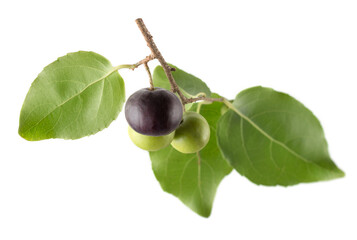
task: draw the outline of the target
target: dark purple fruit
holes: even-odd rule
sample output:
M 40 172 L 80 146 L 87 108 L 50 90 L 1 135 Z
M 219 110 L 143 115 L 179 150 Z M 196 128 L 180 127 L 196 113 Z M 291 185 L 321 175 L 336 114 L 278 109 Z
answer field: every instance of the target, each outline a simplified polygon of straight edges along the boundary
M 183 108 L 180 100 L 175 94 L 167 90 L 160 88 L 156 88 L 152 90 L 145 88 L 140 90 L 139 90 L 130 96 L 127 101 L 125 107 L 125 116 L 128 123 L 132 129 L 141 134 L 153 136 L 160 136 L 169 134 L 175 130 L 179 125 L 182 119 L 183 113 Z

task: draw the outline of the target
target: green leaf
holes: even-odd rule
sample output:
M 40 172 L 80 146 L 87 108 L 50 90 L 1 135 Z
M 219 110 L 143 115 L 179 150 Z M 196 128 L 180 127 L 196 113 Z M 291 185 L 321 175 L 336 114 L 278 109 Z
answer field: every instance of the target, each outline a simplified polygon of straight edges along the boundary
M 243 91 L 238 95 L 231 106 L 233 110 L 229 110 L 219 121 L 217 130 L 218 144 L 224 156 L 237 171 L 256 184 L 269 185 L 281 185 L 286 186 L 300 183 L 332 179 L 345 176 L 343 172 L 334 164 L 329 155 L 327 145 L 322 128 L 318 120 L 310 110 L 289 95 L 275 91 L 269 88 L 255 87 Z
M 217 187 L 223 178 L 230 173 L 232 169 L 222 157 L 217 145 L 216 138 L 216 124 L 221 115 L 220 114 L 222 103 L 215 102 L 209 105 L 202 105 L 200 112 L 206 119 L 210 125 L 211 135 L 210 139 L 206 147 L 197 153 L 191 154 L 184 154 L 177 151 L 170 146 L 155 152 L 150 152 L 150 156 L 154 173 L 164 191 L 172 194 L 177 197 L 185 204 L 201 216 L 206 217 L 210 215 Z M 197 103 L 195 103 L 193 108 L 197 108 Z
M 124 81 L 116 70 L 114 70 L 110 62 L 102 56 L 93 52 L 87 52 L 81 51 L 79 52 L 71 53 L 59 58 L 54 62 L 45 67 L 32 84 L 22 107 L 20 118 L 19 133 L 23 138 L 33 141 L 53 138 L 76 139 L 93 134 L 107 127 L 118 115 L 122 108 L 125 98 Z
M 191 97 L 196 95 L 199 93 L 205 93 L 208 98 L 211 94 L 211 92 L 207 85 L 201 80 L 198 78 L 192 75 L 181 70 L 175 66 L 171 64 L 169 64 L 169 65 L 177 70 L 171 72 L 176 82 L 180 89 L 186 97 Z M 169 81 L 162 67 L 161 66 L 157 66 L 154 71 L 153 76 L 153 81 L 155 86 L 158 87 L 164 88 L 170 90 L 171 88 Z

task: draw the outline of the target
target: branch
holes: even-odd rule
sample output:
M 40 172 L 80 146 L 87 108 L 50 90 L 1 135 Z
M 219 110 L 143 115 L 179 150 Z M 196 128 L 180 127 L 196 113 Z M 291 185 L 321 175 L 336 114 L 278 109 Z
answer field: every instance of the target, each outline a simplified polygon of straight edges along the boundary
M 147 43 L 147 45 L 150 49 L 152 54 L 160 63 L 163 68 L 166 75 L 170 83 L 171 87 L 171 91 L 175 93 L 175 92 L 178 93 L 184 105 L 186 98 L 181 92 L 175 81 L 171 72 L 173 70 L 167 63 L 158 49 L 154 41 L 152 36 L 145 25 L 142 19 L 140 18 L 139 18 L 135 20 L 144 38 Z
M 152 54 L 146 58 L 151 57 L 153 58 L 149 60 L 149 61 L 155 58 L 159 61 L 170 83 L 171 87 L 171 91 L 178 94 L 180 98 L 183 105 L 201 100 L 206 101 L 214 102 L 215 101 L 223 102 L 223 98 L 208 98 L 204 97 L 186 98 L 180 90 L 171 72 L 171 71 L 175 71 L 175 69 L 170 67 L 163 57 L 159 50 L 158 49 L 154 41 L 152 36 L 145 25 L 142 19 L 140 18 L 139 18 L 135 20 L 144 38 L 147 43 L 147 45 L 150 49 Z

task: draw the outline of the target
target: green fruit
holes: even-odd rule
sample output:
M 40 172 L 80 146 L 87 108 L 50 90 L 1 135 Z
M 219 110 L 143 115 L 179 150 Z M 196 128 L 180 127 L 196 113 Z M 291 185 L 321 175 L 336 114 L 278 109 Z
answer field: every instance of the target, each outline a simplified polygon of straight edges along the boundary
M 159 136 L 153 136 L 143 135 L 135 131 L 129 126 L 128 125 L 128 130 L 129 136 L 133 143 L 140 148 L 144 150 L 151 151 L 156 151 L 161 149 L 169 145 L 173 139 L 175 134 L 175 131 L 174 131 L 167 135 Z
M 207 121 L 203 116 L 198 113 L 194 112 L 186 112 L 183 116 L 183 121 L 180 126 L 176 129 L 174 138 L 171 144 L 175 149 L 183 153 L 194 153 L 199 151 L 204 148 L 207 144 L 209 140 L 210 136 L 210 129 L 209 125 Z

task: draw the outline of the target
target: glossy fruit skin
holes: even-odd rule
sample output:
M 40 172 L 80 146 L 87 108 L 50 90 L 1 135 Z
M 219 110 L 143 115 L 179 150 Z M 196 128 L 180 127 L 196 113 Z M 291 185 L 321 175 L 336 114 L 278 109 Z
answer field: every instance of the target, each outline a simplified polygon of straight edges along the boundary
M 129 125 L 128 127 L 128 133 L 130 138 L 135 145 L 140 148 L 147 151 L 156 151 L 161 149 L 169 145 L 173 139 L 175 134 L 175 130 L 168 135 L 160 136 L 153 136 L 143 135 L 134 131 Z
M 174 131 L 179 125 L 182 120 L 183 108 L 181 101 L 175 94 L 165 89 L 159 88 L 152 90 L 148 88 L 143 88 L 131 95 L 128 99 L 125 106 L 125 116 L 130 127 L 140 134 L 152 136 L 160 136 L 167 135 Z
M 186 112 L 183 116 L 183 121 L 180 126 L 175 132 L 175 136 L 171 144 L 175 149 L 183 153 L 194 153 L 199 151 L 203 149 L 207 144 L 209 140 L 210 136 L 210 129 L 209 125 L 207 121 L 203 116 L 198 113 L 194 112 Z

